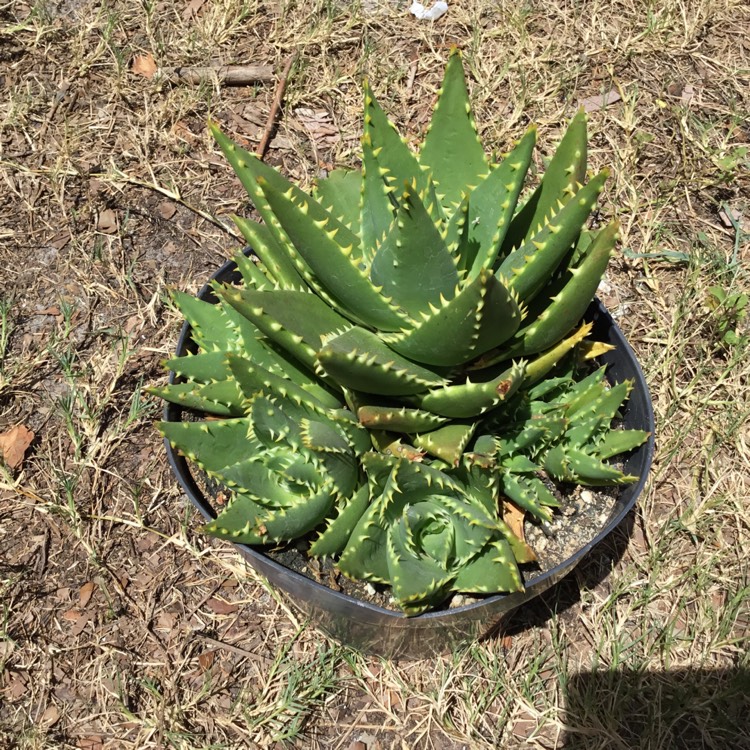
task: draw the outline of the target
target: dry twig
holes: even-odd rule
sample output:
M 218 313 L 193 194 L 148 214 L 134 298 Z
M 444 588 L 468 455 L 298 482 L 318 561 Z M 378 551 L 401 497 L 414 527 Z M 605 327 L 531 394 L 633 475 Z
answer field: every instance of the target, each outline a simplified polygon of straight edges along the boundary
M 277 116 L 280 109 L 290 72 L 296 56 L 290 56 L 286 63 L 279 80 L 269 116 L 267 120 L 263 135 L 256 150 L 259 158 L 263 158 L 270 142 L 275 128 Z
M 233 86 L 243 86 L 258 82 L 270 82 L 274 79 L 273 65 L 259 65 L 251 64 L 249 65 L 211 66 L 203 67 L 183 67 L 161 68 L 159 74 L 173 83 L 185 83 L 195 85 L 205 82 L 217 82 L 222 85 Z

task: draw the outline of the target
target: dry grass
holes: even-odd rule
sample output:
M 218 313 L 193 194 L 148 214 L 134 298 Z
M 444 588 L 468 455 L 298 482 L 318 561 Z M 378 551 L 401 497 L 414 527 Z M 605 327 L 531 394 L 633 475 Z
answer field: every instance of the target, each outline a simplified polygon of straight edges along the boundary
M 710 311 L 711 287 L 748 292 L 750 225 L 727 222 L 727 215 L 749 217 L 750 10 L 743 0 L 535 2 L 452 0 L 448 15 L 433 25 L 408 16 L 405 2 L 310 2 L 211 0 L 189 3 L 20 0 L 0 7 L 0 295 L 0 431 L 23 423 L 37 434 L 21 468 L 0 473 L 0 745 L 4 748 L 229 748 L 298 746 L 308 748 L 748 748 L 750 578 L 745 551 L 750 543 L 750 373 L 746 323 L 739 321 L 739 344 L 720 341 L 736 322 L 728 306 Z M 255 146 L 273 98 L 273 87 L 172 86 L 131 72 L 134 56 L 150 54 L 164 66 L 259 62 L 280 65 L 292 53 L 298 54 L 270 161 L 307 184 L 321 166 L 351 163 L 357 153 L 359 84 L 365 74 L 406 133 L 416 139 L 422 130 L 449 47 L 463 48 L 484 141 L 501 150 L 533 120 L 540 124 L 541 143 L 550 145 L 580 100 L 614 91 L 621 99 L 591 114 L 592 165 L 615 168 L 601 211 L 621 217 L 625 235 L 603 295 L 645 364 L 659 423 L 657 462 L 623 557 L 602 552 L 548 597 L 519 613 L 509 634 L 432 662 L 393 664 L 350 652 L 311 631 L 224 546 L 194 534 L 196 519 L 180 499 L 152 423 L 159 407 L 141 395 L 141 386 L 161 381 L 160 359 L 174 348 L 178 326 L 163 294 L 168 286 L 195 290 L 235 247 L 227 214 L 247 209 L 236 183 L 205 132 L 206 116 L 214 116 L 238 139 Z

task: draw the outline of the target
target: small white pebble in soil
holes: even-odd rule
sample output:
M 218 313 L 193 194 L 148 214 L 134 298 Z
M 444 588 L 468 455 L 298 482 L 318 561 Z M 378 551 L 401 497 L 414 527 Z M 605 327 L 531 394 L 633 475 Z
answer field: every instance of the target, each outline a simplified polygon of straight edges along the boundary
M 606 513 L 602 513 L 599 517 L 599 521 L 602 525 L 606 523 L 609 517 L 610 516 Z
M 375 596 L 377 593 L 376 589 L 369 583 L 365 583 L 365 587 L 367 591 L 371 596 Z
M 593 494 L 587 490 L 582 490 L 580 494 L 581 500 L 586 503 L 591 503 L 594 498 Z

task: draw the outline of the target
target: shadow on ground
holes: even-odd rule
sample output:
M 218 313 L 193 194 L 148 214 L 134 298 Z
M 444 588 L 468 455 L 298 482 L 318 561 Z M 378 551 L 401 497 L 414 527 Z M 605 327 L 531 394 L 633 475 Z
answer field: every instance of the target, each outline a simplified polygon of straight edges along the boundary
M 585 748 L 639 749 L 698 750 L 718 748 L 729 750 L 750 750 L 750 670 L 739 668 L 724 670 L 707 670 L 691 669 L 662 672 L 615 671 L 585 672 L 571 677 L 565 688 L 566 700 L 565 722 L 567 729 L 560 748 L 566 750 Z
M 636 511 L 631 511 L 615 529 L 586 555 L 576 568 L 551 588 L 507 614 L 503 620 L 485 636 L 491 638 L 501 635 L 515 636 L 530 629 L 544 626 L 553 615 L 563 616 L 567 613 L 575 617 L 576 607 L 581 602 L 581 589 L 591 590 L 605 583 L 610 575 L 614 566 L 622 559 L 629 545 L 635 523 Z

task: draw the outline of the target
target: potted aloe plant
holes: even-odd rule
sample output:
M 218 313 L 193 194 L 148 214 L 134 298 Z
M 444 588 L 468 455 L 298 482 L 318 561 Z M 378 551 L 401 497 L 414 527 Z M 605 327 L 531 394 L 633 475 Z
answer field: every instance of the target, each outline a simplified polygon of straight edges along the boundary
M 616 241 L 618 223 L 594 230 L 586 226 L 608 172 L 586 179 L 586 115 L 580 111 L 573 119 L 535 191 L 519 206 L 537 135 L 533 127 L 499 162 L 487 158 L 472 119 L 460 54 L 451 55 L 430 126 L 419 154 L 413 152 L 392 126 L 366 83 L 361 169 L 334 170 L 307 193 L 230 140 L 212 123 L 212 133 L 249 195 L 263 223 L 234 218 L 256 258 L 241 254 L 196 298 L 176 291 L 172 297 L 187 321 L 177 356 L 167 362 L 171 384 L 151 390 L 169 403 L 160 428 L 183 486 L 208 520 L 204 532 L 236 543 L 253 565 L 287 591 L 325 630 L 358 646 L 390 654 L 426 653 L 488 629 L 501 613 L 550 585 L 580 559 L 590 544 L 529 588 L 523 569 L 535 553 L 507 524 L 502 509 L 511 504 L 542 524 L 550 521 L 560 502 L 554 483 L 624 486 L 604 533 L 620 520 L 639 492 L 650 463 L 652 415 L 643 378 L 628 346 L 602 307 L 589 308 Z M 264 553 L 269 547 L 297 543 L 312 557 L 331 560 L 349 578 L 389 587 L 400 613 L 366 603 L 289 571 Z M 191 466 L 228 489 L 232 498 L 220 514 L 194 482 Z M 453 611 L 444 605 L 456 593 L 485 597 Z

